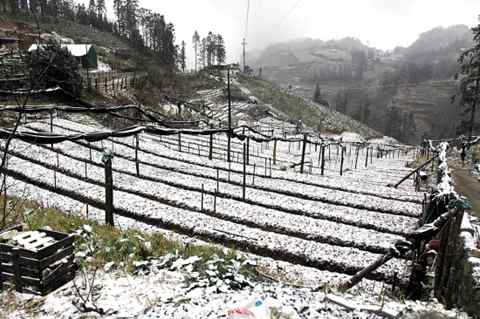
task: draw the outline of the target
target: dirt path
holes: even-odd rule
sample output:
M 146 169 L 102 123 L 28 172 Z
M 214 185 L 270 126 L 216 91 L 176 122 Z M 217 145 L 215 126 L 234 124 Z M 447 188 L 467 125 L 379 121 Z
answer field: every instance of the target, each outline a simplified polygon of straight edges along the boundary
M 451 171 L 455 182 L 455 188 L 458 193 L 467 197 L 472 205 L 472 215 L 480 218 L 480 183 L 476 177 L 472 176 L 467 168 L 462 168 L 457 165 L 452 165 Z

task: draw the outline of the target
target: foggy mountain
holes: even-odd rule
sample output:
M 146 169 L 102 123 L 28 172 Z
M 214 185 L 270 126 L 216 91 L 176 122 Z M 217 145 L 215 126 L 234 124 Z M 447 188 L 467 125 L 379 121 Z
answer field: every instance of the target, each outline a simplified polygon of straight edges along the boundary
M 456 92 L 456 83 L 453 78 L 458 68 L 457 60 L 461 49 L 472 46 L 472 37 L 470 29 L 464 25 L 457 25 L 444 28 L 438 27 L 421 34 L 417 40 L 407 48 L 399 47 L 387 52 L 369 46 L 354 38 L 349 37 L 337 40 L 301 39 L 269 45 L 256 59 L 249 61 L 256 74 L 261 70 L 262 77 L 290 89 L 296 94 L 312 99 L 317 84 L 321 93 L 321 101 L 365 123 L 378 130 L 407 142 L 416 142 L 424 136 L 439 137 L 454 135 L 460 110 L 457 104 L 451 104 L 451 98 Z

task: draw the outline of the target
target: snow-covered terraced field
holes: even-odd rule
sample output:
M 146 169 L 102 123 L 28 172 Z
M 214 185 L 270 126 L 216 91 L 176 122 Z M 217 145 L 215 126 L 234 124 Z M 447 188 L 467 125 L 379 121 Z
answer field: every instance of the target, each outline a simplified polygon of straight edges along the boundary
M 403 199 L 420 202 L 423 196 L 412 191 L 412 180 L 408 180 L 397 189 L 387 187 L 388 183 L 398 181 L 410 171 L 404 167 L 405 161 L 410 158 L 402 158 L 400 159 L 375 159 L 374 166 L 369 166 L 367 169 L 360 165 L 359 169 L 345 172 L 341 178 L 336 171 L 332 171 L 326 170 L 325 176 L 313 176 L 306 174 L 301 175 L 291 171 L 286 171 L 278 170 L 274 171 L 273 179 L 292 180 L 296 182 L 301 181 L 326 187 L 330 186 L 336 189 L 343 188 L 361 193 L 369 193 L 377 195 L 385 194 L 397 199 Z M 148 143 L 140 143 L 140 148 L 146 151 L 150 151 L 163 158 L 172 157 L 176 159 L 183 160 L 191 164 L 196 163 L 206 166 L 215 166 L 221 169 L 226 169 L 230 166 L 224 161 L 226 156 L 222 156 L 220 161 L 216 160 L 212 161 L 186 153 L 187 146 L 182 148 L 182 153 L 178 152 L 178 146 L 169 149 L 157 143 L 167 137 L 144 136 L 141 140 L 145 139 Z M 92 131 L 94 128 L 64 120 L 57 120 L 56 129 L 64 129 L 64 132 L 73 132 Z M 256 176 L 265 175 L 263 165 L 263 159 L 257 163 Z M 242 171 L 242 165 L 234 162 L 230 164 L 232 170 Z M 193 137 L 182 135 L 182 141 L 187 141 Z M 250 174 L 253 170 L 253 165 L 248 165 L 247 170 Z M 232 149 L 235 149 L 234 145 L 239 143 L 232 139 Z M 224 136 L 220 135 L 216 140 L 222 140 Z M 45 126 L 36 126 L 39 128 L 45 129 Z M 195 150 L 193 153 L 197 154 Z
M 314 205 L 318 202 L 324 202 L 333 204 L 365 209 L 374 211 L 391 213 L 395 215 L 401 215 L 413 217 L 420 215 L 419 205 L 409 202 L 379 198 L 371 195 L 357 194 L 353 196 L 350 192 L 310 186 L 308 185 L 302 185 L 302 193 L 294 191 L 299 188 L 295 185 L 288 185 L 288 182 L 279 183 L 268 178 L 260 179 L 260 184 L 257 177 L 257 188 L 248 191 L 255 198 L 259 197 L 262 198 L 266 197 L 271 199 L 275 204 L 283 198 L 276 198 L 272 196 L 272 189 L 283 194 L 296 195 L 291 197 L 296 197 L 296 202 L 291 204 L 292 208 L 300 206 L 308 206 L 317 209 Z M 133 150 L 119 144 L 115 144 L 115 150 L 121 157 L 124 153 L 133 155 Z M 159 159 L 147 154 L 140 154 L 139 157 L 145 163 L 156 163 Z M 190 175 L 186 177 L 191 182 L 197 182 L 199 187 L 204 182 L 204 178 L 196 178 Z M 238 174 L 229 176 L 231 179 L 239 183 L 241 178 Z M 231 194 L 237 193 L 242 190 L 237 187 L 231 190 Z M 178 174 L 172 180 L 184 178 L 183 174 Z M 165 149 L 161 147 L 157 150 L 159 154 L 164 153 Z M 35 127 L 46 129 L 41 123 Z M 64 129 L 61 133 L 71 133 Z M 226 186 L 222 183 L 222 190 Z M 134 167 L 133 162 L 129 167 Z M 171 172 L 170 175 L 175 174 L 175 172 Z M 148 176 L 154 175 L 144 174 Z
M 252 175 L 252 166 L 248 167 L 246 200 L 242 200 L 242 165 L 207 159 L 190 154 L 177 152 L 158 143 L 158 137 L 141 134 L 139 151 L 140 175 L 136 175 L 134 142 L 132 138 L 115 139 L 90 144 L 91 149 L 86 142 L 67 142 L 51 146 L 37 146 L 15 141 L 8 167 L 13 178 L 17 180 L 12 189 L 19 196 L 27 188 L 32 199 L 62 207 L 62 201 L 68 202 L 67 210 L 80 212 L 87 202 L 92 208 L 103 209 L 104 193 L 104 171 L 101 161 L 102 150 L 109 147 L 113 152 L 115 210 L 124 225 L 139 227 L 140 222 L 199 238 L 237 247 L 261 255 L 339 273 L 352 274 L 376 259 L 404 234 L 414 228 L 421 208 L 418 202 L 422 196 L 411 191 L 408 185 L 399 190 L 375 185 L 374 181 L 400 178 L 406 171 L 402 166 L 405 159 L 385 159 L 374 161 L 374 166 L 349 172 L 344 177 L 329 175 L 323 176 L 301 175 L 291 171 L 274 171 L 272 178 Z M 55 133 L 71 133 L 98 130 L 98 127 L 90 127 L 66 120 L 55 119 Z M 379 269 L 373 277 L 382 280 L 390 280 L 395 272 L 401 274 L 405 267 L 405 261 L 396 259 Z M 25 129 L 50 131 L 49 125 L 43 122 L 28 123 Z M 202 210 L 202 188 L 204 188 L 204 201 Z M 58 188 L 54 187 L 54 170 Z M 369 172 L 377 177 L 367 179 Z M 97 209 L 97 218 L 102 216 Z

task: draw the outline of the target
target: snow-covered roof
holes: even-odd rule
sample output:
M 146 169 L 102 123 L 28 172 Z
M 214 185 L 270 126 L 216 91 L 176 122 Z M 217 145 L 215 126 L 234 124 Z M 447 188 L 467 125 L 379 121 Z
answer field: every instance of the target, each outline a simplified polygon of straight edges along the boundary
M 93 45 L 89 44 L 62 44 L 61 46 L 62 48 L 66 48 L 72 55 L 76 57 L 80 57 L 85 56 L 89 52 Z M 36 44 L 32 44 L 28 50 L 29 52 L 34 51 L 38 49 L 38 45 Z

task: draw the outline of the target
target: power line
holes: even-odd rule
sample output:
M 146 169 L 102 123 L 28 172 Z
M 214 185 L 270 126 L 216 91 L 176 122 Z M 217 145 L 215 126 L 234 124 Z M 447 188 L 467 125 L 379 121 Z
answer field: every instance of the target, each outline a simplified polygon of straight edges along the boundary
M 278 24 L 273 27 L 277 27 L 281 25 L 290 15 L 299 5 L 302 1 L 303 0 L 298 0 L 291 8 L 280 20 Z
M 247 38 L 248 34 L 249 17 L 250 7 L 250 0 L 247 0 L 247 7 L 246 18 L 245 29 L 245 33 L 244 38 Z

